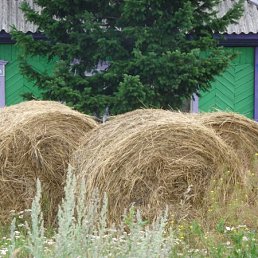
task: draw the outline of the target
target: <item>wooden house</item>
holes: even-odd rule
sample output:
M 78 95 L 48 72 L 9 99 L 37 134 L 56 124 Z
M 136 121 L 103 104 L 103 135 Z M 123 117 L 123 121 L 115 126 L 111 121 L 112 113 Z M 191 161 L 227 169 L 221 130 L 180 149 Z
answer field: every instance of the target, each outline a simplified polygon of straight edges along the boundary
M 238 53 L 238 57 L 232 62 L 227 70 L 222 74 L 216 77 L 210 90 L 204 93 L 200 92 L 200 97 L 195 96 L 191 104 L 191 112 L 210 111 L 216 109 L 234 111 L 245 115 L 258 121 L 258 9 L 258 0 L 245 0 L 245 11 L 243 16 L 237 24 L 230 25 L 224 34 L 225 39 L 221 44 Z M 0 107 L 15 104 L 23 101 L 22 94 L 27 92 L 31 92 L 35 95 L 39 94 L 39 89 L 20 74 L 19 67 L 18 54 L 19 50 L 12 40 L 10 34 L 11 26 L 14 25 L 20 30 L 27 33 L 31 33 L 35 38 L 41 38 L 42 34 L 37 33 L 34 25 L 26 22 L 19 6 L 23 0 L 3 0 L 0 4 L 0 102 Z M 47 61 L 40 57 L 30 58 L 29 62 L 37 69 L 42 71 L 48 69 L 48 65 Z M 222 15 L 233 5 L 236 0 L 225 0 L 218 6 L 220 15 Z M 33 0 L 27 0 L 33 8 L 38 8 L 33 4 Z
M 24 78 L 21 74 L 19 68 L 19 63 L 18 58 L 19 48 L 15 44 L 10 35 L 11 27 L 13 24 L 19 30 L 33 35 L 33 37 L 38 38 L 42 37 L 42 35 L 36 32 L 36 27 L 32 24 L 26 22 L 22 12 L 19 8 L 20 5 L 23 0 L 2 0 L 0 3 L 0 107 L 7 105 L 15 104 L 23 101 L 22 93 L 32 92 L 35 95 L 39 95 L 39 91 L 37 87 L 34 86 L 32 82 L 30 82 Z M 43 71 L 47 68 L 47 61 L 40 57 L 30 58 L 29 62 L 33 65 L 33 68 Z M 34 4 L 32 0 L 27 0 L 33 8 L 37 8 Z
M 192 112 L 204 112 L 216 110 L 233 111 L 254 119 L 258 122 L 258 8 L 258 0 L 253 0 L 251 1 L 245 1 L 244 6 L 245 10 L 244 14 L 237 24 L 230 25 L 224 35 L 225 40 L 220 43 L 238 54 L 237 58 L 233 60 L 225 72 L 218 76 L 216 76 L 211 89 L 206 92 L 200 92 L 201 97 L 194 96 L 194 99 L 192 103 Z M 222 15 L 231 7 L 234 2 L 233 0 L 224 0 L 219 6 L 220 15 Z

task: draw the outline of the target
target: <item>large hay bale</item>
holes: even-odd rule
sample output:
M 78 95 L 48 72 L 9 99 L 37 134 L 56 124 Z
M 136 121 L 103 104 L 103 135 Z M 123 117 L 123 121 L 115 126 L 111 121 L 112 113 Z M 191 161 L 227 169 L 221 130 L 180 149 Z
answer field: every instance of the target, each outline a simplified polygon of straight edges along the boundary
M 206 191 L 209 186 L 211 178 L 219 178 L 223 172 L 230 170 L 228 180 L 230 184 L 238 180 L 237 167 L 239 162 L 232 151 L 214 131 L 194 121 L 191 117 L 178 113 L 161 110 L 148 109 L 135 111 L 118 116 L 112 120 L 90 132 L 80 148 L 73 154 L 73 165 L 78 174 L 78 180 L 86 179 L 86 194 L 88 198 L 96 187 L 102 195 L 106 192 L 109 199 L 110 220 L 119 221 L 125 209 L 134 203 L 142 212 L 145 218 L 152 219 L 167 205 L 172 213 L 181 216 L 197 211 L 203 204 Z M 224 199 L 227 194 L 226 190 L 221 192 Z
M 46 220 L 49 222 L 53 221 L 56 213 L 58 203 L 63 195 L 63 186 L 65 179 L 65 174 L 71 153 L 76 149 L 82 137 L 85 137 L 86 133 L 97 126 L 94 120 L 90 117 L 73 110 L 57 102 L 43 101 L 29 101 L 13 106 L 4 108 L 0 110 L 0 170 L 1 174 L 0 179 L 0 221 L 7 219 L 10 210 L 14 210 L 19 211 L 30 208 L 33 197 L 34 199 L 36 178 L 39 178 L 43 185 L 43 198 L 42 202 Z
M 215 130 L 218 135 L 230 146 L 233 148 L 241 161 L 245 166 L 247 168 L 251 169 L 252 161 L 255 155 L 258 151 L 258 123 L 241 115 L 236 113 L 224 112 L 213 112 L 211 113 L 201 113 L 193 116 L 196 119 L 202 123 L 206 126 Z

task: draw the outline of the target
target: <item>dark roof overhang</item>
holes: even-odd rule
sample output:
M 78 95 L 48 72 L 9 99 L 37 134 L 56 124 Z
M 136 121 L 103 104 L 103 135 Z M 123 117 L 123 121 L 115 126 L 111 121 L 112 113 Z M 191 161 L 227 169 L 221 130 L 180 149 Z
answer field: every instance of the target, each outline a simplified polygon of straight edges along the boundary
M 227 34 L 220 35 L 218 34 L 213 36 L 220 41 L 220 45 L 228 47 L 257 47 L 258 45 L 258 34 L 251 33 L 247 34 L 242 33 L 240 34 Z
M 10 33 L 8 33 L 3 30 L 1 31 L 0 32 L 0 44 L 14 44 L 15 42 L 12 38 Z M 39 32 L 28 32 L 25 34 L 29 35 L 33 35 L 31 36 L 35 39 L 41 40 L 45 40 L 46 38 L 46 37 L 43 33 Z

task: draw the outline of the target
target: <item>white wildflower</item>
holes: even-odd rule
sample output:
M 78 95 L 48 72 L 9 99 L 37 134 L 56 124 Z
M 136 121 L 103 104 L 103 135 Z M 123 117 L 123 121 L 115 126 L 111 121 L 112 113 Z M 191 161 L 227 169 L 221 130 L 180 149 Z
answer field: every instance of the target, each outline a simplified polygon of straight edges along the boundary
M 2 248 L 1 250 L 0 248 L 0 252 L 2 255 L 6 255 L 8 251 L 8 249 L 6 248 Z
M 49 239 L 45 242 L 49 245 L 52 245 L 56 242 L 54 240 L 50 239 Z
M 249 240 L 248 237 L 244 236 L 243 236 L 242 240 L 244 241 L 248 241 Z

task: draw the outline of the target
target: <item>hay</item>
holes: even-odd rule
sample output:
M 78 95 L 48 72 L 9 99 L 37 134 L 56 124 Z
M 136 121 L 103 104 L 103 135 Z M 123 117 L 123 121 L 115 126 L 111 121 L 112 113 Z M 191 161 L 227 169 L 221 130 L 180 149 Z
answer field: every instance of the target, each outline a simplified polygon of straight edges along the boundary
M 182 217 L 195 213 L 204 203 L 204 198 L 212 178 L 218 178 L 229 169 L 228 184 L 234 184 L 238 176 L 236 168 L 239 164 L 233 152 L 215 132 L 199 123 L 189 116 L 162 110 L 146 109 L 148 110 L 138 110 L 119 116 L 90 132 L 80 148 L 73 156 L 73 165 L 78 174 L 78 180 L 86 179 L 86 194 L 88 198 L 95 188 L 99 189 L 101 197 L 105 191 L 109 198 L 109 211 L 111 221 L 119 221 L 125 209 L 133 204 L 142 211 L 143 217 L 153 220 L 167 204 L 170 212 Z M 226 198 L 227 190 L 221 192 L 222 198 Z
M 63 194 L 63 184 L 65 180 L 65 174 L 71 153 L 76 149 L 81 138 L 85 136 L 88 131 L 97 126 L 94 120 L 59 103 L 47 101 L 29 101 L 13 106 L 4 108 L 0 110 L 0 170 L 1 174 L 0 179 L 0 222 L 8 219 L 10 210 L 20 211 L 31 207 L 31 202 L 35 194 L 35 186 L 36 178 L 39 178 L 43 185 L 43 198 L 42 202 L 46 220 L 48 222 L 53 222 L 56 212 L 57 206 Z
M 214 129 L 217 133 L 227 144 L 233 148 L 244 166 L 248 169 L 252 169 L 252 165 L 255 153 L 258 153 L 258 123 L 241 115 L 236 113 L 222 112 L 214 112 L 212 113 L 203 113 L 195 115 L 194 118 L 208 127 Z

